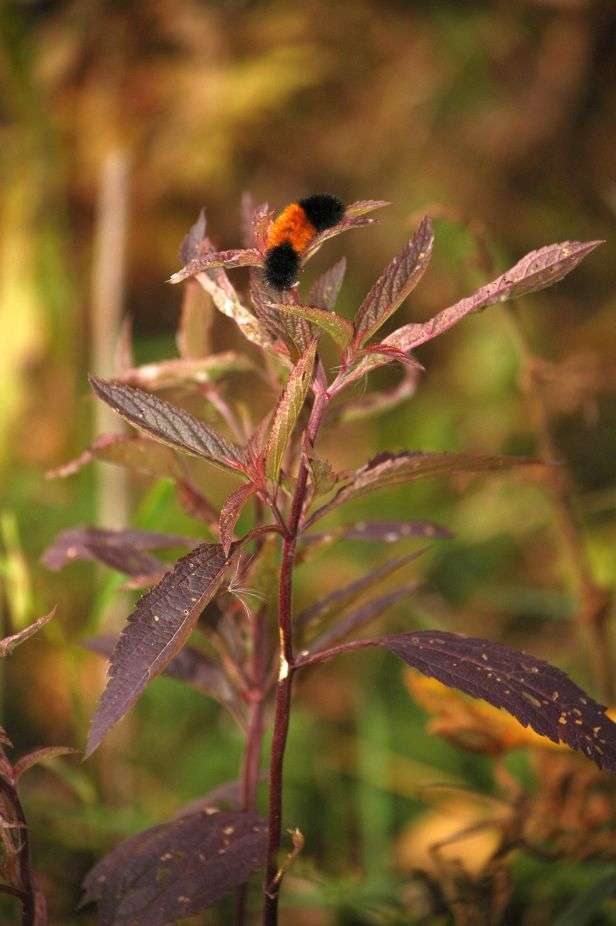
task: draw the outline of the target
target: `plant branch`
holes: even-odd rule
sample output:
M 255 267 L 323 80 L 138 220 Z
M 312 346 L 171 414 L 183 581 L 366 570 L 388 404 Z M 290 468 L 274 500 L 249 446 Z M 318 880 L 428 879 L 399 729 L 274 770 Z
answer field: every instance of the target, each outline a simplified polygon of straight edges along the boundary
M 368 638 L 367 639 L 357 640 L 339 644 L 330 648 L 322 650 L 299 657 L 295 663 L 295 669 L 297 670 L 321 663 L 339 655 L 378 645 L 378 640 Z

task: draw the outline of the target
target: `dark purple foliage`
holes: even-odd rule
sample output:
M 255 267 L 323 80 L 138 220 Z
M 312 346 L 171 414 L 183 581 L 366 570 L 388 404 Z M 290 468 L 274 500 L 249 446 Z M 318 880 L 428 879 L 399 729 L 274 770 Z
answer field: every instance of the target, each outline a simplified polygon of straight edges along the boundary
M 353 603 L 372 588 L 418 558 L 425 551 L 422 549 L 403 556 L 388 560 L 352 582 L 337 588 L 329 594 L 319 599 L 296 617 L 295 623 L 298 628 L 304 628 L 321 621 L 330 613 L 339 614 L 341 610 Z
M 163 926 L 197 913 L 219 900 L 234 888 L 242 884 L 264 864 L 267 841 L 267 827 L 259 815 L 251 812 L 224 811 L 185 814 L 170 822 L 153 827 L 122 842 L 95 866 L 85 879 L 83 904 L 98 901 L 100 926 Z
M 162 672 L 186 642 L 205 607 L 217 591 L 227 565 L 227 558 L 219 544 L 203 544 L 177 562 L 173 568 L 156 587 L 143 596 L 130 616 L 111 658 L 108 682 L 93 720 L 86 749 L 86 757 L 92 754 L 108 731 L 133 705 L 150 680 Z
M 485 472 L 503 471 L 517 467 L 542 466 L 541 462 L 535 459 L 507 456 L 465 453 L 404 451 L 396 454 L 386 452 L 379 454 L 362 467 L 350 474 L 346 484 L 324 505 L 311 516 L 308 523 L 312 524 L 319 518 L 348 501 L 383 487 L 405 483 L 421 479 L 465 473 L 471 474 Z
M 343 257 L 334 265 L 318 277 L 310 289 L 307 300 L 307 304 L 326 309 L 330 311 L 334 309 L 344 278 L 346 271 L 346 259 Z
M 214 698 L 224 704 L 235 702 L 235 694 L 219 663 L 210 657 L 187 645 L 167 664 L 162 674 L 168 677 L 184 682 L 202 693 Z M 84 647 L 110 660 L 120 638 L 116 635 L 103 635 L 84 640 Z
M 381 543 L 392 543 L 408 539 L 450 539 L 454 536 L 451 531 L 430 521 L 422 520 L 400 522 L 396 521 L 358 522 L 338 528 L 331 532 L 338 540 L 351 540 Z M 302 543 L 306 546 L 321 542 L 330 535 L 326 532 L 307 535 Z
M 375 641 L 400 657 L 408 664 L 426 675 L 509 712 L 521 723 L 555 742 L 563 741 L 573 749 L 583 752 L 601 768 L 616 772 L 616 724 L 605 715 L 606 708 L 595 701 L 559 669 L 541 660 L 498 643 L 436 630 L 425 630 L 382 637 Z
M 50 547 L 43 553 L 42 562 L 47 568 L 56 571 L 77 560 L 95 560 L 131 576 L 144 576 L 157 573 L 164 568 L 164 562 L 148 554 L 144 551 L 160 549 L 170 549 L 195 546 L 198 541 L 183 536 L 134 530 L 113 530 L 85 526 L 72 529 L 61 533 Z
M 369 624 L 373 622 L 385 612 L 388 608 L 415 593 L 419 584 L 415 582 L 394 590 L 370 600 L 350 613 L 345 617 L 337 621 L 326 631 L 310 644 L 310 652 L 315 652 L 335 644 L 362 630 Z
M 245 461 L 242 449 L 216 433 L 204 423 L 187 412 L 140 389 L 91 377 L 91 384 L 97 395 L 131 424 L 155 439 L 176 449 L 222 466 L 240 470 L 244 468 Z
M 402 250 L 393 260 L 376 282 L 358 309 L 354 322 L 355 335 L 354 346 L 360 347 L 369 340 L 410 294 L 425 272 L 430 260 L 434 238 L 430 217 L 425 216 L 417 231 Z

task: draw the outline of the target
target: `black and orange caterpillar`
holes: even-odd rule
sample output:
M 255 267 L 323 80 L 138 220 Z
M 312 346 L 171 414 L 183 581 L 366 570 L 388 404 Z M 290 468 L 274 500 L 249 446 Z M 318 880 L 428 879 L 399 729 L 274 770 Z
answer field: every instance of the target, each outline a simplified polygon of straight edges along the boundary
M 280 290 L 290 288 L 296 282 L 299 272 L 301 257 L 317 234 L 338 224 L 344 215 L 345 205 L 337 198 L 329 194 L 315 194 L 287 206 L 272 223 L 267 236 L 267 247 L 264 266 L 265 279 L 270 286 Z

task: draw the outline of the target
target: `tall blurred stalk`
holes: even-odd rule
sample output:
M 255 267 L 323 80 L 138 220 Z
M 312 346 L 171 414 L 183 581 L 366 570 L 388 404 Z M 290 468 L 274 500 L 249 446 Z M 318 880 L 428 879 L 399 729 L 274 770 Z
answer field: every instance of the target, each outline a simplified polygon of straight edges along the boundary
M 117 373 L 115 360 L 124 309 L 126 285 L 125 276 L 129 189 L 129 162 L 127 152 L 113 149 L 106 155 L 100 171 L 91 284 L 91 368 L 96 375 L 108 378 Z M 129 508 L 127 473 L 123 468 L 97 463 L 95 497 L 96 525 L 107 528 L 124 528 L 128 522 Z M 133 792 L 133 776 L 121 757 L 132 738 L 132 732 L 124 726 L 115 736 L 115 743 L 101 752 L 101 784 L 107 796 L 128 800 Z M 112 411 L 101 403 L 94 403 L 93 427 L 96 435 L 121 431 L 122 425 Z M 120 594 L 108 602 L 103 621 L 107 629 L 115 631 L 121 629 L 127 609 L 127 596 Z

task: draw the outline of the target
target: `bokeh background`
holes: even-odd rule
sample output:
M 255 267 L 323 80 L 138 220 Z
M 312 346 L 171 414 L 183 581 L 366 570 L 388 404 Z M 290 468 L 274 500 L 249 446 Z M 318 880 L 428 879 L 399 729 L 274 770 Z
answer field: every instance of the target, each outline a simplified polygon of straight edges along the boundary
M 199 533 L 178 507 L 171 488 L 87 468 L 69 480 L 47 481 L 44 472 L 76 455 L 104 423 L 88 392 L 86 371 L 111 372 L 119 318 L 131 318 L 138 361 L 174 356 L 181 292 L 165 282 L 178 265 L 178 244 L 203 205 L 217 245 L 237 246 L 242 192 L 278 207 L 304 194 L 327 189 L 345 199 L 382 198 L 393 202 L 377 226 L 340 237 L 319 254 L 310 275 L 345 254 L 350 264 L 339 310 L 347 316 L 426 210 L 436 217 L 437 245 L 431 269 L 401 314 L 405 321 L 427 318 L 540 245 L 566 239 L 609 239 L 568 280 L 522 304 L 514 322 L 501 306 L 474 317 L 420 352 L 427 370 L 416 397 L 391 412 L 325 435 L 321 451 L 339 467 L 360 464 L 377 450 L 407 448 L 539 452 L 522 354 L 544 358 L 541 394 L 559 456 L 568 465 L 583 556 L 593 583 L 608 590 L 616 581 L 616 396 L 613 222 L 616 205 L 615 10 L 610 0 L 471 0 L 251 2 L 176 0 L 5 2 L 0 8 L 0 603 L 4 627 L 12 631 L 59 602 L 59 619 L 2 665 L 3 721 L 18 751 L 44 744 L 83 745 L 88 719 L 103 684 L 104 667 L 80 642 L 101 627 L 120 626 L 131 604 L 127 594 L 115 595 L 122 578 L 85 564 L 51 575 L 38 558 L 59 531 L 82 522 Z M 616 923 L 614 818 L 607 812 L 615 791 L 583 761 L 514 744 L 497 760 L 427 732 L 426 695 L 390 659 L 375 654 L 322 667 L 299 686 L 288 756 L 286 822 L 303 828 L 308 848 L 286 885 L 286 924 Z M 434 545 L 408 575 L 424 580 L 423 590 L 384 621 L 395 628 L 436 625 L 501 639 L 559 663 L 599 698 L 604 693 L 574 626 L 580 611 L 580 574 L 563 548 L 550 486 L 508 479 L 480 480 L 459 488 L 431 482 L 355 505 L 357 516 L 429 517 L 455 531 L 456 539 Z M 122 732 L 88 764 L 66 759 L 31 773 L 23 795 L 32 826 L 36 864 L 47 890 L 54 924 L 94 923 L 92 909 L 75 912 L 81 877 L 121 837 L 169 817 L 179 806 L 236 775 L 241 743 L 231 723 L 197 694 L 163 678 L 151 686 Z M 392 551 L 349 542 L 300 568 L 298 603 L 356 576 Z M 563 832 L 538 834 L 546 856 L 517 849 L 494 861 L 503 795 L 521 794 Z M 214 319 L 213 348 L 239 347 L 241 340 L 229 319 Z M 429 846 L 481 821 L 485 824 L 440 857 Z M 367 385 L 391 386 L 399 374 L 388 368 Z M 231 922 L 225 907 L 207 914 L 207 923 Z M 211 494 L 222 501 L 227 485 L 216 475 Z M 248 401 L 254 385 L 236 385 Z

